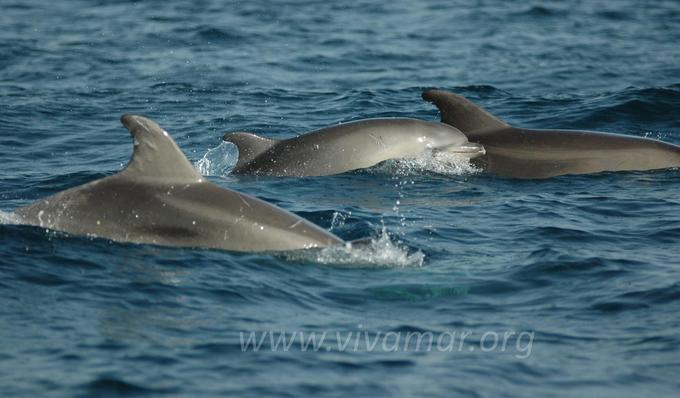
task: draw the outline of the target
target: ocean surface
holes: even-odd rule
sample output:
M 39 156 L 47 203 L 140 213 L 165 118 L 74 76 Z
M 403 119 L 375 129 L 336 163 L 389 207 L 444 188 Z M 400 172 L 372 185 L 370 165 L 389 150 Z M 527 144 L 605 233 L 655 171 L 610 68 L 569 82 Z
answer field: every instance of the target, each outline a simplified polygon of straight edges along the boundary
M 676 1 L 375 1 L 75 1 L 1 0 L 0 9 L 0 397 L 215 396 L 454 396 L 477 397 L 575 396 L 586 397 L 678 397 L 680 387 L 680 171 L 625 172 L 525 181 L 492 177 L 466 165 L 423 159 L 382 164 L 371 169 L 324 178 L 256 178 L 229 175 L 237 155 L 234 148 L 220 142 L 224 132 L 242 130 L 283 138 L 341 122 L 374 117 L 410 117 L 438 121 L 437 109 L 419 98 L 424 89 L 435 87 L 459 92 L 515 126 L 541 128 L 588 129 L 655 138 L 680 145 L 680 4 Z M 128 162 L 133 142 L 118 119 L 122 113 L 148 114 L 168 131 L 194 164 L 214 183 L 260 197 L 307 218 L 347 240 L 368 239 L 361 247 L 276 254 L 254 254 L 116 243 L 15 224 L 12 211 L 39 198 L 116 172 Z

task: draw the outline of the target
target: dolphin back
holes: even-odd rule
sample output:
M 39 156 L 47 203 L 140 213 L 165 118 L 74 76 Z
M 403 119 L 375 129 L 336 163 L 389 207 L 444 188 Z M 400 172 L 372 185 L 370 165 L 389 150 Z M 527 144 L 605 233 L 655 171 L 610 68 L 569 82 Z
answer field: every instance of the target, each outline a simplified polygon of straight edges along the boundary
M 247 132 L 235 132 L 225 134 L 223 138 L 224 142 L 229 142 L 233 144 L 238 148 L 239 156 L 235 169 L 236 171 L 251 162 L 261 154 L 267 151 L 279 142 L 278 140 L 271 139 Z
M 416 157 L 431 151 L 442 150 L 457 152 L 466 157 L 473 157 L 479 154 L 481 147 L 470 143 L 465 135 L 458 129 L 448 124 L 405 118 L 381 118 L 357 120 L 334 125 L 315 130 L 292 138 L 279 141 L 265 138 L 249 133 L 232 133 L 224 136 L 224 140 L 235 144 L 239 150 L 239 159 L 232 173 L 278 176 L 314 176 L 331 175 L 374 166 L 386 160 Z
M 166 131 L 149 118 L 135 115 L 122 115 L 121 120 L 122 124 L 128 129 L 133 138 L 134 148 L 132 157 L 125 169 L 118 174 L 134 180 L 141 179 L 150 179 L 176 181 L 201 181 L 202 177 L 196 170 Z
M 470 139 L 474 139 L 476 133 L 485 131 L 503 129 L 510 127 L 510 125 L 497 118 L 479 106 L 463 97 L 447 91 L 434 89 L 425 91 L 422 95 L 423 99 L 436 105 L 441 113 L 441 121 L 446 124 L 453 126 L 461 130 Z
M 680 146 L 647 138 L 591 131 L 551 130 L 531 130 L 513 127 L 492 115 L 484 109 L 459 95 L 441 90 L 428 90 L 423 93 L 423 99 L 434 103 L 440 110 L 442 122 L 457 127 L 472 141 L 483 145 L 486 153 L 474 162 L 479 166 L 492 173 L 505 177 L 530 179 L 551 177 L 568 174 L 583 174 L 607 171 L 638 171 L 680 167 Z
M 165 130 L 149 119 L 141 116 L 125 115 L 121 120 L 134 138 L 134 152 L 127 166 L 121 172 L 58 193 L 16 210 L 23 223 L 74 234 L 105 238 L 122 242 L 146 243 L 170 246 L 215 248 L 240 251 L 282 251 L 341 244 L 342 240 L 324 229 L 296 215 L 274 205 L 242 193 L 221 187 L 203 179 Z

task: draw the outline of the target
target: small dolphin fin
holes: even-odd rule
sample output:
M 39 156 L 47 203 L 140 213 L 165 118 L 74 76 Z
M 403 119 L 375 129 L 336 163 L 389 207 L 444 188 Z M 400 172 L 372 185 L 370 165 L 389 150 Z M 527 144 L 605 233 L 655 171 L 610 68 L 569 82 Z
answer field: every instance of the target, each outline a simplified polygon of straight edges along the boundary
M 129 178 L 157 178 L 184 181 L 199 181 L 203 179 L 166 131 L 153 121 L 145 117 L 126 114 L 121 117 L 122 124 L 128 129 L 134 140 L 134 149 L 132 157 L 126 167 L 120 174 Z
M 495 117 L 479 106 L 461 96 L 447 91 L 432 89 L 426 91 L 422 94 L 422 98 L 427 101 L 434 103 L 438 108 L 441 114 L 441 121 L 459 129 L 470 138 L 476 133 L 485 131 L 503 129 L 512 126 Z
M 223 138 L 224 141 L 232 143 L 237 146 L 239 153 L 239 157 L 235 167 L 237 169 L 247 164 L 279 142 L 280 141 L 245 132 L 226 133 Z

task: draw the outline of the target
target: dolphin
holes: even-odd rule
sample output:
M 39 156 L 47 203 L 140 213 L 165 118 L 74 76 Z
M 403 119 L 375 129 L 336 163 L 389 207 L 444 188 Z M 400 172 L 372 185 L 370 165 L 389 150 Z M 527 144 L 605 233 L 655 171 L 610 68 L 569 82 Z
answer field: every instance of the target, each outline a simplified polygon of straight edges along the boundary
M 205 180 L 194 168 L 167 132 L 150 119 L 141 116 L 125 115 L 120 119 L 134 139 L 134 151 L 131 159 L 125 168 L 116 174 L 63 191 L 16 210 L 16 214 L 27 224 L 78 235 L 106 238 L 115 241 L 171 246 L 212 248 L 239 251 L 280 251 L 320 247 L 345 243 L 340 238 L 294 214 L 254 197 L 218 186 Z
M 235 144 L 239 151 L 239 158 L 232 173 L 275 176 L 317 176 L 330 175 L 373 166 L 385 160 L 402 158 L 415 157 L 429 151 L 444 151 L 468 158 L 479 156 L 484 150 L 480 145 L 470 143 L 465 135 L 455 128 L 446 124 L 406 118 L 386 118 L 382 119 L 368 119 L 345 123 L 317 130 L 289 139 L 277 140 L 260 136 L 246 132 L 227 133 L 222 140 Z
M 569 174 L 582 174 L 609 171 L 636 171 L 680 167 L 680 147 L 675 145 L 652 139 L 600 132 L 565 130 L 532 130 L 513 127 L 463 97 L 446 91 L 433 89 L 424 92 L 422 96 L 424 100 L 434 103 L 441 112 L 441 122 L 454 126 L 462 131 L 470 141 L 483 145 L 486 153 L 472 162 L 478 166 L 500 176 L 521 179 L 540 179 Z

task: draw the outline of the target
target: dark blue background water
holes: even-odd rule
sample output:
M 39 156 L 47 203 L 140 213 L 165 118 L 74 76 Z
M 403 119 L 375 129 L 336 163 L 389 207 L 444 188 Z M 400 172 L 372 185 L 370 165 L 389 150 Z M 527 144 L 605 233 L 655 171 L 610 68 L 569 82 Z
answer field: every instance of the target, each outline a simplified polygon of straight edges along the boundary
M 5 396 L 207 395 L 356 396 L 378 395 L 433 396 L 677 396 L 680 390 L 680 173 L 676 170 L 561 177 L 545 181 L 515 181 L 478 174 L 386 169 L 329 177 L 296 179 L 213 177 L 214 182 L 264 198 L 316 222 L 347 239 L 373 237 L 370 249 L 355 256 L 301 254 L 282 256 L 144 246 L 73 237 L 18 225 L 0 224 L 0 395 Z M 224 131 L 247 130 L 283 137 L 343 121 L 368 117 L 403 116 L 437 120 L 437 109 L 419 99 L 422 88 L 441 87 L 463 94 L 515 125 L 599 130 L 657 138 L 680 145 L 680 6 L 676 1 L 556 2 L 352 1 L 145 2 L 4 0 L 0 4 L 0 206 L 6 219 L 15 208 L 51 193 L 111 174 L 127 162 L 133 145 L 117 118 L 127 112 L 150 115 L 168 130 L 193 162 L 218 145 Z M 240 332 L 387 333 L 472 333 L 466 346 L 453 352 L 375 349 L 306 351 L 294 345 L 288 352 L 241 350 Z M 511 331 L 533 333 L 530 356 L 511 340 L 507 349 L 482 350 L 482 336 Z

